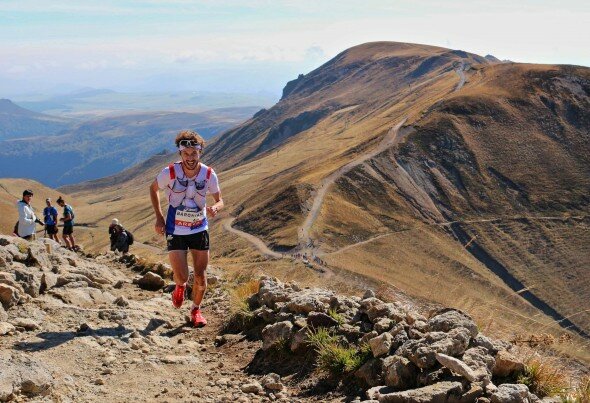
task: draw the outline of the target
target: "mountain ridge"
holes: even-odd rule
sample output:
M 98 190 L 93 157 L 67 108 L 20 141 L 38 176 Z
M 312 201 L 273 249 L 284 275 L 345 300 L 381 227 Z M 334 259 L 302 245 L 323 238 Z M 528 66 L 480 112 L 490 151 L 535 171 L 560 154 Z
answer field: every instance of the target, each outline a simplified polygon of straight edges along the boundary
M 584 312 L 590 287 L 582 269 L 589 264 L 587 221 L 567 218 L 587 215 L 587 164 L 588 69 L 584 67 L 497 63 L 458 50 L 383 43 L 355 47 L 289 85 L 286 96 L 274 106 L 212 140 L 205 150 L 205 163 L 213 165 L 219 175 L 227 208 L 219 219 L 211 223 L 212 242 L 217 244 L 216 258 L 235 265 L 264 259 L 265 269 L 278 273 L 284 259 L 295 259 L 310 277 L 364 276 L 394 286 L 418 298 L 453 304 L 469 311 L 503 332 L 527 329 L 526 317 L 536 317 L 556 335 L 563 331 L 554 320 L 533 307 L 470 251 L 470 244 L 483 248 L 524 285 L 587 333 L 590 319 Z M 155 246 L 162 243 L 151 231 L 151 213 L 142 193 L 162 166 L 162 160 L 154 160 L 153 166 L 144 165 L 145 177 L 110 187 L 103 181 L 99 197 L 88 186 L 75 194 L 87 201 L 114 200 L 108 208 L 133 222 L 139 235 Z M 337 178 L 326 191 L 306 240 L 301 238 L 301 230 L 325 178 L 364 155 L 371 156 Z M 249 241 L 222 227 L 231 219 L 236 229 L 256 237 L 284 257 L 275 262 L 250 249 Z M 403 137 L 375 155 L 371 154 L 403 120 Z M 448 228 L 448 222 L 458 222 L 470 240 L 461 239 Z M 442 295 L 435 291 L 441 281 L 454 286 L 455 295 Z M 441 217 L 429 217 L 419 199 L 433 204 Z M 308 125 L 312 111 L 321 111 L 320 117 Z M 117 201 L 121 188 L 130 194 Z M 96 222 L 107 222 L 95 213 Z

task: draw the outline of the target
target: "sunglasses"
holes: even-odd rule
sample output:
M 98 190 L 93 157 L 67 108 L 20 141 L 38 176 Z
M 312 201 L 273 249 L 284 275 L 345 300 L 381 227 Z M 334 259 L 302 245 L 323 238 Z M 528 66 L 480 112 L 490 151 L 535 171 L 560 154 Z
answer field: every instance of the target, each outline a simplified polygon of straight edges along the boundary
M 202 148 L 201 144 L 197 141 L 195 140 L 181 140 L 178 145 L 180 148 L 180 146 L 185 147 L 190 147 L 194 148 L 198 150 L 201 150 Z

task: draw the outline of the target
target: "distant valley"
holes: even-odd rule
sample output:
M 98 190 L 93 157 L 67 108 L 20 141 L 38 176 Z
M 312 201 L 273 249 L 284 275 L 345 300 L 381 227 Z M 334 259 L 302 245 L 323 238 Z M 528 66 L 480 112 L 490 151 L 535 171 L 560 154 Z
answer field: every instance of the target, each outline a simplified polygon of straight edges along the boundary
M 20 106 L 35 112 L 79 120 L 107 116 L 116 113 L 131 113 L 168 111 L 185 112 L 202 112 L 208 110 L 223 108 L 239 108 L 249 106 L 267 107 L 277 101 L 274 95 L 265 93 L 255 94 L 233 93 L 199 91 L 151 92 L 121 92 L 108 89 L 86 88 L 81 88 L 74 91 L 50 95 L 46 94 L 33 94 L 16 96 L 12 100 Z
M 248 106 L 214 109 L 201 112 L 133 112 L 123 113 L 81 121 L 50 116 L 26 110 L 7 100 L 3 100 L 2 105 L 7 112 L 0 114 L 0 124 L 4 123 L 4 132 L 0 131 L 0 177 L 18 177 L 31 178 L 53 187 L 107 176 L 129 167 L 157 153 L 172 150 L 174 135 L 181 129 L 195 129 L 207 139 L 241 123 L 261 108 L 257 106 Z
M 8 139 L 13 139 L 25 137 L 33 137 L 43 133 L 47 136 L 59 134 L 64 132 L 73 126 L 75 122 L 67 118 L 52 116 L 28 110 L 17 105 L 8 99 L 0 99 L 0 141 Z

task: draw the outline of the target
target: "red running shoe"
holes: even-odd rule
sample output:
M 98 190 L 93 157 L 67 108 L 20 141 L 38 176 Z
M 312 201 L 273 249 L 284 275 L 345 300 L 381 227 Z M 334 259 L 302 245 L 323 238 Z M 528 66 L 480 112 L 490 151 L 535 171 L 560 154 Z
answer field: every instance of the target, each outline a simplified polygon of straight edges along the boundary
M 207 322 L 207 321 L 203 316 L 201 312 L 200 308 L 194 307 L 191 311 L 191 319 L 193 323 L 194 327 L 198 328 L 206 326 Z
M 172 302 L 174 306 L 174 307 L 179 308 L 182 306 L 184 300 L 184 296 L 186 287 L 186 285 L 176 285 L 174 290 L 172 294 Z

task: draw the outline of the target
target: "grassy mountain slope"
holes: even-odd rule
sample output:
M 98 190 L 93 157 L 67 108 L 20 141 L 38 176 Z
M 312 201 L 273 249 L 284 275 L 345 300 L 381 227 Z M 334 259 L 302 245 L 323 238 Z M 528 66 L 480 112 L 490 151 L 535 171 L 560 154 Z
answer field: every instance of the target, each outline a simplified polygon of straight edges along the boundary
M 39 218 L 43 220 L 42 214 L 43 210 L 46 206 L 45 199 L 51 197 L 53 206 L 57 208 L 61 216 L 62 209 L 55 202 L 60 195 L 63 195 L 68 204 L 72 204 L 76 209 L 76 218 L 77 216 L 77 207 L 85 205 L 82 201 L 69 195 L 65 195 L 40 183 L 33 180 L 25 179 L 20 179 L 2 178 L 0 181 L 0 211 L 3 211 L 0 215 L 0 232 L 6 234 L 12 234 L 13 228 L 15 223 L 18 219 L 18 212 L 16 206 L 16 202 L 22 199 L 22 192 L 26 189 L 32 190 L 34 194 L 31 204 Z M 37 225 L 38 234 L 42 235 L 44 229 L 41 225 Z M 85 219 L 81 217 L 80 220 L 75 220 L 80 224 L 86 224 Z
M 214 258 L 241 269 L 255 266 L 286 277 L 297 276 L 329 283 L 346 277 L 350 287 L 376 280 L 418 298 L 458 306 L 471 312 L 491 332 L 563 332 L 552 317 L 523 297 L 528 291 L 543 301 L 586 332 L 590 330 L 587 316 L 581 312 L 588 308 L 587 262 L 588 164 L 588 68 L 494 63 L 473 54 L 428 46 L 381 42 L 350 48 L 326 64 L 288 84 L 280 103 L 213 140 L 206 150 L 206 159 L 219 171 L 227 209 L 211 226 Z M 152 232 L 153 219 L 146 188 L 170 157 L 163 156 L 135 171 L 132 180 L 123 183 L 114 177 L 91 186 L 75 187 L 77 197 L 92 204 L 86 213 L 101 226 L 109 221 L 103 210 L 122 216 L 146 243 L 164 245 Z M 238 228 L 259 237 L 276 250 L 302 250 L 301 229 L 327 177 L 341 171 L 326 189 L 316 220 L 308 228 L 314 252 L 328 262 L 330 272 L 322 276 L 300 265 L 297 272 L 283 272 L 283 261 L 267 261 L 252 251 L 248 242 L 222 229 L 222 224 L 231 213 Z M 492 260 L 530 291 L 514 290 L 507 280 L 492 270 Z M 475 249 L 487 252 L 487 260 L 473 253 Z M 405 121 L 400 131 L 393 130 Z

